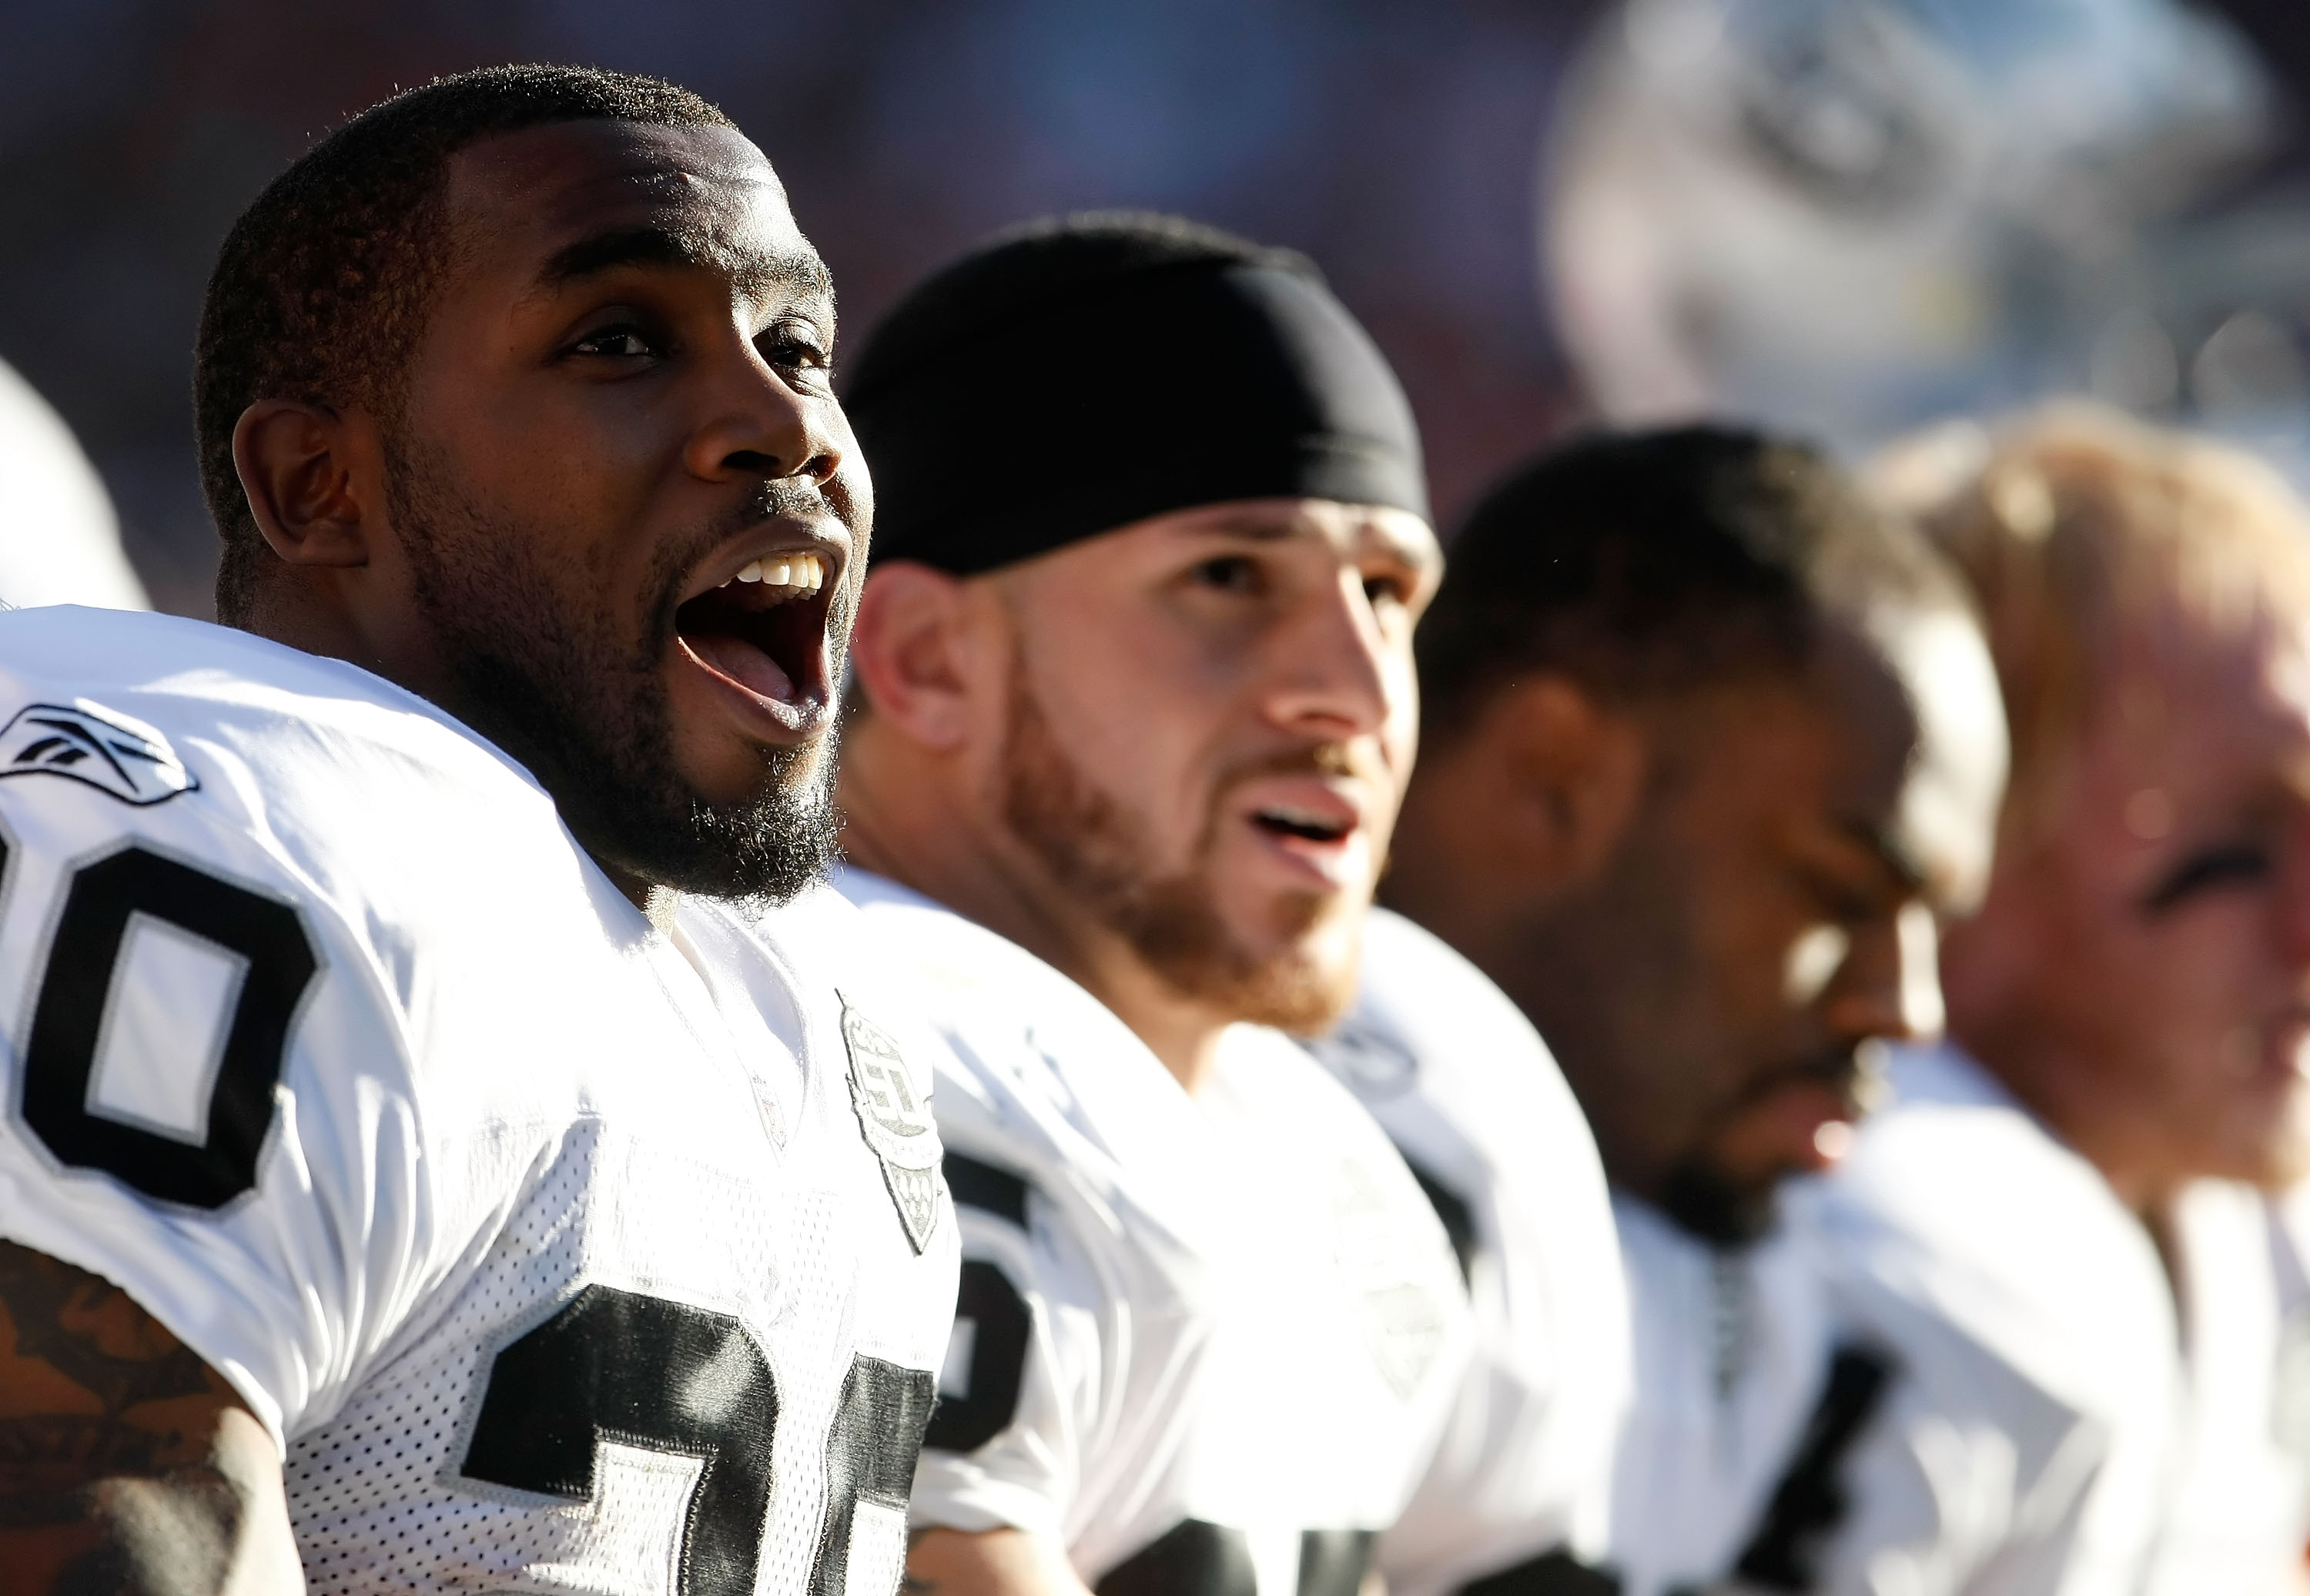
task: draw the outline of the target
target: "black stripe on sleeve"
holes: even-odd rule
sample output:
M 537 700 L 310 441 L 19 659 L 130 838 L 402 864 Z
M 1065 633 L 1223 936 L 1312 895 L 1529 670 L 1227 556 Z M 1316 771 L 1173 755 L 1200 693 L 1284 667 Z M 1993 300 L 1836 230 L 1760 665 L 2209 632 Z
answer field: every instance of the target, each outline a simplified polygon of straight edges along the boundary
M 1821 1544 L 1845 1522 L 1852 1505 L 1839 1471 L 1879 1408 L 1896 1371 L 1886 1354 L 1848 1343 L 1837 1349 L 1825 1386 L 1795 1452 L 1769 1503 L 1759 1530 L 1735 1566 L 1739 1577 L 1771 1592 L 1804 1592 L 1815 1589 Z
M 959 1206 L 973 1208 L 1007 1220 L 1022 1228 L 1027 1227 L 1026 1201 L 1029 1185 L 1020 1176 L 948 1149 L 943 1157 L 944 1174 L 954 1202 Z
M 1472 1262 L 1477 1248 L 1476 1228 L 1472 1204 L 1407 1154 L 1404 1161 L 1441 1222 L 1459 1267 L 1464 1286 L 1471 1281 Z

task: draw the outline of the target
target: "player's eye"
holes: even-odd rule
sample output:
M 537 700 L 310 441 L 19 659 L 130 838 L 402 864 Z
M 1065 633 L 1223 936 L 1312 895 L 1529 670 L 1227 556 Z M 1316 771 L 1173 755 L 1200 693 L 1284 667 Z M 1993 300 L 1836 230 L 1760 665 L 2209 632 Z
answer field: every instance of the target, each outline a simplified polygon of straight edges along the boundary
M 1399 574 L 1389 574 L 1367 577 L 1363 584 L 1363 590 L 1368 603 L 1376 609 L 1385 606 L 1400 606 L 1409 603 L 1411 594 L 1411 585 L 1409 579 Z
M 1880 872 L 1839 852 L 1816 855 L 1809 854 L 1789 862 L 1793 880 L 1810 906 L 1810 913 L 1849 929 L 1880 920 L 1889 922 L 1898 910 L 1899 898 Z
M 590 331 L 569 346 L 568 352 L 583 357 L 613 360 L 632 360 L 654 357 L 663 352 L 654 334 L 636 323 L 618 323 Z
M 1820 909 L 1839 924 L 1852 927 L 1879 918 L 1889 918 L 1889 912 L 1878 895 L 1868 890 L 1814 875 L 1808 881 L 1811 895 Z
M 2254 884 L 2268 879 L 2273 871 L 2270 851 L 2257 843 L 2232 842 L 2207 847 L 2191 854 L 2177 863 L 2141 898 L 2143 907 L 2152 915 L 2167 912 L 2195 897 L 2230 887 Z
M 806 321 L 792 320 L 777 323 L 759 338 L 756 344 L 766 362 L 815 386 L 823 386 L 831 369 L 831 346 L 818 326 Z
M 1262 572 L 1256 560 L 1244 555 L 1222 555 L 1201 561 L 1191 569 L 1190 577 L 1196 585 L 1220 591 L 1248 596 L 1256 594 L 1263 589 Z

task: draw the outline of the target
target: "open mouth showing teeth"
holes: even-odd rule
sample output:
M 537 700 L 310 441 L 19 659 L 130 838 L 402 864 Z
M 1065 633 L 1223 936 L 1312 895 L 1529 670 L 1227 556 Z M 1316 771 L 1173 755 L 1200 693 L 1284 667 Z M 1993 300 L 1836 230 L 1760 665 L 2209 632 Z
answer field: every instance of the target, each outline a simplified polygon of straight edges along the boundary
M 682 643 L 708 666 L 761 697 L 790 704 L 822 698 L 825 692 L 824 641 L 829 599 L 826 565 L 819 555 L 806 552 L 774 555 L 751 562 L 720 585 L 682 603 L 675 612 L 676 630 Z
M 1272 834 L 1323 843 L 1335 842 L 1345 837 L 1350 828 L 1350 824 L 1311 811 L 1283 807 L 1268 807 L 1256 811 L 1254 817 L 1255 824 Z

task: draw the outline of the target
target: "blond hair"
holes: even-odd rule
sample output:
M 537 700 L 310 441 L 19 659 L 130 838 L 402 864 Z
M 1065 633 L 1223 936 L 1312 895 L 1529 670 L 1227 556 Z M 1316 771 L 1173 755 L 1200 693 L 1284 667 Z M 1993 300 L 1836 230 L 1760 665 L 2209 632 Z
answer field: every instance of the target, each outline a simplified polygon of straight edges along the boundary
M 2074 753 L 2121 638 L 2146 620 L 2170 616 L 2200 635 L 2229 636 L 2273 620 L 2294 626 L 2310 620 L 2310 508 L 2272 469 L 2241 450 L 2197 435 L 2149 425 L 2102 407 L 2062 402 L 1993 432 L 1968 423 L 1937 429 L 1888 449 L 1870 473 L 1883 499 L 1915 520 L 1960 571 L 1978 604 L 2001 682 L 2013 750 L 2002 831 L 2026 837 L 2050 822 L 2060 775 Z

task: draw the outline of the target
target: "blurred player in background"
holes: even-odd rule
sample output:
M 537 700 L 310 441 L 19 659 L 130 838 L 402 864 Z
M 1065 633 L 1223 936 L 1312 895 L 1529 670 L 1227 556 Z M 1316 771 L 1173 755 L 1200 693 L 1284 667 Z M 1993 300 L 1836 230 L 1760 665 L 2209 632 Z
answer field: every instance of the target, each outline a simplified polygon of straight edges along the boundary
M 1934 920 L 1973 903 L 1985 879 L 2005 748 L 1993 674 L 1958 584 L 1919 541 L 1881 519 L 1835 471 L 1804 448 L 1739 431 L 1697 429 L 1577 442 L 1513 475 L 1472 516 L 1420 639 L 1429 742 L 1407 799 L 1387 898 L 1497 979 L 1546 1037 L 1596 1132 L 1620 1218 L 1636 1325 L 1636 1408 L 1617 1469 L 1613 1558 L 1632 1596 L 1741 1583 L 1772 1591 L 2051 1590 L 2081 1484 L 2064 1470 L 2080 1422 L 1981 1347 L 1837 1264 L 1811 1190 L 1790 1177 L 1831 1163 L 1867 1097 L 1872 1045 L 1935 1024 Z M 2027 1413 L 2036 1444 L 1995 1473 L 1959 1444 L 1986 1410 Z M 1952 1574 L 1988 1536 L 2010 1580 L 1976 1587 Z M 2002 1490 L 2046 1519 L 1991 1527 L 1966 1515 Z
M 0 361 L 0 604 L 20 607 L 67 603 L 135 610 L 149 608 L 145 593 L 122 551 L 117 517 L 105 486 L 60 415 L 12 368 Z
M 832 291 L 765 158 L 716 108 L 670 83 L 575 68 L 507 67 L 435 82 L 354 118 L 273 181 L 228 234 L 204 305 L 195 392 L 203 479 L 224 546 L 217 608 L 230 626 L 58 607 L 0 615 L 0 993 L 26 1023 L 0 1060 L 0 1581 L 12 1592 L 679 1591 L 890 1593 L 904 1557 L 906 1496 L 953 1307 L 957 1236 L 925 1101 L 935 1041 L 888 1008 L 846 934 L 857 916 L 824 889 L 834 693 L 872 500 L 829 376 Z
M 1608 1554 L 1614 1451 L 1631 1401 L 1630 1336 L 1626 1283 L 1606 1181 L 1593 1132 L 1532 1021 L 1484 974 L 1434 934 L 1394 911 L 1375 906 L 1368 921 L 1356 1003 L 1341 1025 L 1310 1046 L 1388 1131 L 1446 1226 L 1469 1291 L 1476 1325 L 1476 1351 L 1450 1427 L 1416 1495 L 1378 1542 L 1377 1566 L 1394 1596 L 1576 1596 L 1614 1589 L 1600 1568 Z
M 2089 411 L 2055 410 L 1999 436 L 1955 475 L 1934 465 L 1961 435 L 1946 433 L 1888 462 L 1888 477 L 1965 573 L 1984 609 L 2013 730 L 2014 772 L 1985 905 L 1943 949 L 1949 1041 L 1897 1056 L 1897 1106 L 1865 1128 L 1835 1190 L 1859 1223 L 1880 1224 L 1906 1248 L 1911 1288 L 1940 1311 L 2064 1383 L 2115 1437 L 2097 1513 L 2143 1531 L 2153 1593 L 2298 1591 L 2305 1532 L 2302 1461 L 2280 1447 L 2280 1424 L 2301 1413 L 2303 1359 L 2283 1328 L 2302 1279 L 2262 1197 L 2310 1173 L 2310 512 L 2267 468 L 2227 447 Z
M 1426 1465 L 1461 1382 L 1468 1307 L 1442 1225 L 1378 1126 L 1286 1034 L 1327 1029 L 1352 995 L 1361 930 L 1414 749 L 1413 628 L 1438 579 L 1415 428 L 1394 373 L 1305 259 L 1168 218 L 1093 217 L 1034 228 L 962 258 L 916 288 L 870 337 L 846 393 L 879 482 L 879 547 L 853 654 L 858 689 L 839 786 L 853 868 L 838 879 L 919 988 L 961 1062 L 937 1089 L 967 1256 L 958 1328 L 916 1489 L 909 1579 L 922 1591 L 1352 1596 Z

